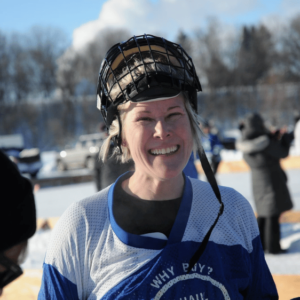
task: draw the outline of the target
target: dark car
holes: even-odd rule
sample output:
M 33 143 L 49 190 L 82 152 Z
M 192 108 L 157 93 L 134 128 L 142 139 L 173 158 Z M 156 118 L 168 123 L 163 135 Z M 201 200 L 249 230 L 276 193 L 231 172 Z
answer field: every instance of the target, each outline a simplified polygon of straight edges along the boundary
M 29 174 L 34 179 L 42 166 L 42 163 L 40 155 L 40 151 L 38 148 L 24 149 L 24 140 L 22 134 L 14 134 L 12 135 L 4 135 L 0 136 L 0 149 L 8 155 L 12 161 L 14 161 L 18 167 L 19 171 L 24 174 Z

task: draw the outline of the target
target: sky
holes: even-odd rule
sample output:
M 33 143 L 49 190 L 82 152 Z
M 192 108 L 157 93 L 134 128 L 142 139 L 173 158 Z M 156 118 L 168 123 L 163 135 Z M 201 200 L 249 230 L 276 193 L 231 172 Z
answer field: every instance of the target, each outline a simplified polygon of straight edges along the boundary
M 216 17 L 224 27 L 238 28 L 243 25 L 252 25 L 262 23 L 273 26 L 281 22 L 285 22 L 300 12 L 300 0 L 212 0 L 208 1 L 198 0 L 74 0 L 53 0 L 49 1 L 33 0 L 0 0 L 0 31 L 8 34 L 13 32 L 26 33 L 34 25 L 50 26 L 62 29 L 71 43 L 78 48 L 92 40 L 99 30 L 104 30 L 108 27 L 126 29 L 132 34 L 138 35 L 143 33 L 158 34 L 170 39 L 176 36 L 179 28 L 188 33 L 205 26 L 209 17 Z

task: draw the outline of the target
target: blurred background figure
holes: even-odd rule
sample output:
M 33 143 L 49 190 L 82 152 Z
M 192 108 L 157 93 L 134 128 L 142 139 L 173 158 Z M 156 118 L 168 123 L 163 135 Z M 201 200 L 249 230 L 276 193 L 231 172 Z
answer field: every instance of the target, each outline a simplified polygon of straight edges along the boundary
M 295 127 L 294 132 L 295 146 L 297 155 L 300 155 L 300 113 L 298 113 L 295 117 Z
M 220 153 L 223 147 L 218 137 L 218 133 L 216 129 L 212 127 L 209 121 L 203 121 L 200 125 L 201 130 L 204 134 L 201 139 L 202 145 L 207 157 L 209 161 L 214 174 L 218 173 L 217 172 L 218 167 L 221 161 L 221 157 Z
M 111 143 L 108 155 L 109 159 L 107 159 L 105 163 L 99 158 L 99 154 L 95 156 L 94 174 L 94 178 L 97 190 L 99 191 L 110 185 L 115 182 L 118 177 L 128 171 L 134 171 L 134 163 L 131 159 L 129 162 L 123 163 L 117 160 L 116 156 L 112 157 L 113 151 L 115 147 L 113 143 Z M 104 133 L 107 136 L 106 126 L 105 123 L 101 123 L 99 127 L 100 131 Z
M 282 252 L 280 244 L 280 231 L 279 218 L 281 213 L 291 209 L 293 205 L 287 185 L 287 177 L 280 165 L 280 159 L 288 156 L 292 135 L 293 134 L 278 130 L 274 132 L 269 131 L 265 126 L 262 117 L 256 113 L 252 113 L 246 117 L 239 127 L 242 134 L 242 139 L 236 142 L 236 148 L 243 152 L 243 157 L 251 169 L 252 177 L 252 186 L 258 219 L 257 219 L 264 251 L 267 253 L 277 254 Z
M 36 212 L 32 185 L 29 180 L 21 176 L 16 165 L 2 152 L 0 150 L 0 186 L 1 190 L 0 211 L 0 296 L 2 293 L 2 289 L 8 284 L 18 277 L 23 273 L 19 265 L 22 263 L 26 256 L 27 242 L 29 238 L 33 236 L 36 230 Z

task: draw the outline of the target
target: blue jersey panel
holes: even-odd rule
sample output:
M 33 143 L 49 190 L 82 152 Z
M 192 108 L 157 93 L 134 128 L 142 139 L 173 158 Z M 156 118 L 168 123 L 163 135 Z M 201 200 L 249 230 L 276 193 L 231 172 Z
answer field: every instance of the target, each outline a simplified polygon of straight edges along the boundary
M 42 300 L 47 299 L 51 300 L 55 299 L 60 300 L 66 300 L 65 296 L 68 295 L 68 299 L 73 300 L 78 300 L 77 289 L 76 285 L 70 281 L 62 275 L 52 266 L 44 263 L 43 268 L 43 276 L 41 288 L 38 297 L 38 299 Z

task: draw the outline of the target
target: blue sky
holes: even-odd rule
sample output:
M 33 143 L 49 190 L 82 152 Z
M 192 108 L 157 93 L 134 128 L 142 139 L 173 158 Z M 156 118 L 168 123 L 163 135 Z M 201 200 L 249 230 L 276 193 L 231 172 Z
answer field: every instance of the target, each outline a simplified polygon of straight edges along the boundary
M 49 1 L 35 0 L 0 0 L 0 30 L 5 33 L 16 32 L 24 33 L 34 25 L 51 26 L 61 28 L 71 41 L 75 28 L 77 32 L 75 38 L 85 40 L 84 34 L 90 35 L 97 29 L 102 29 L 106 26 L 110 26 L 126 28 L 136 34 L 136 30 L 143 30 L 148 33 L 162 32 L 166 35 L 174 35 L 179 28 L 190 31 L 197 27 L 201 27 L 206 17 L 217 17 L 222 23 L 232 26 L 239 26 L 245 24 L 256 24 L 263 21 L 268 23 L 268 20 L 284 20 L 300 12 L 300 0 L 216 0 L 205 1 L 201 0 L 86 0 L 82 1 L 74 0 L 53 0 Z
M 0 0 L 0 30 L 4 32 L 20 32 L 22 33 L 28 31 L 31 27 L 37 25 L 59 27 L 71 38 L 74 29 L 91 20 L 97 19 L 100 11 L 105 0 L 87 0 L 83 1 L 73 0 L 53 0 L 49 1 L 37 0 Z

